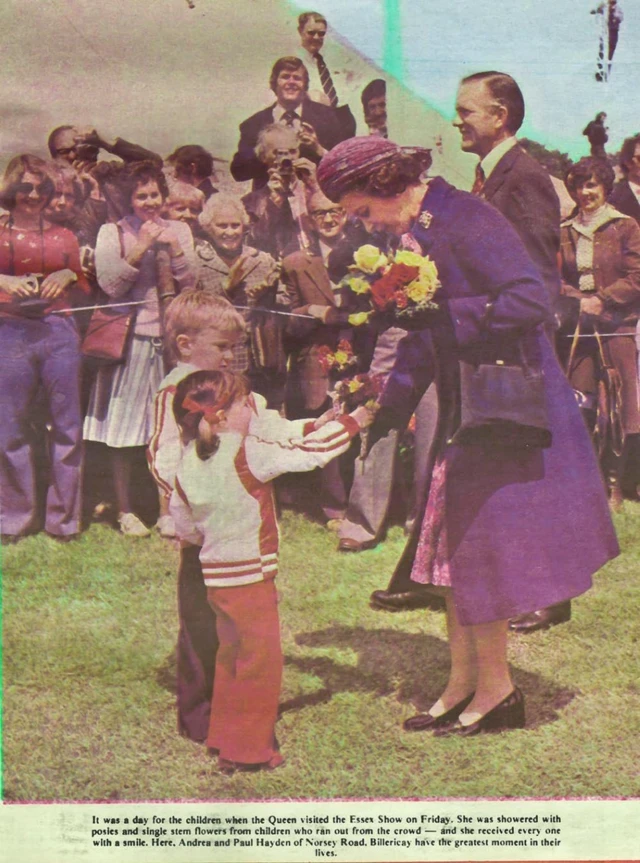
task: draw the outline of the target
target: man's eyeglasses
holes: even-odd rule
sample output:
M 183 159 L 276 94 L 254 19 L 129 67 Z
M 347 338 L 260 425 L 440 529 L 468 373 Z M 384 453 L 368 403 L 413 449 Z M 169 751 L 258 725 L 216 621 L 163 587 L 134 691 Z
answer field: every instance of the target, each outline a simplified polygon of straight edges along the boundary
M 16 186 L 16 193 L 28 195 L 35 191 L 38 195 L 42 195 L 50 190 L 50 185 L 45 182 L 37 185 L 30 183 L 21 183 Z
M 315 210 L 311 211 L 310 215 L 315 219 L 320 219 L 329 216 L 334 219 L 338 219 L 343 216 L 344 212 L 341 208 L 331 208 L 333 209 L 319 210 Z

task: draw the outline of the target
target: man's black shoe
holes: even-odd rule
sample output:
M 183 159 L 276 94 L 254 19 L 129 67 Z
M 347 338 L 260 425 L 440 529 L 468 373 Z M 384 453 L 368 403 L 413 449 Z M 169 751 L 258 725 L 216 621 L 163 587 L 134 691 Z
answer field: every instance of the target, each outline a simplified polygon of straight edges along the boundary
M 437 611 L 444 610 L 445 606 L 445 599 L 425 590 L 412 590 L 401 592 L 392 592 L 385 590 L 377 590 L 370 595 L 370 603 L 372 608 L 394 612 L 425 608 Z
M 569 599 L 568 601 L 516 617 L 509 621 L 509 629 L 520 634 L 527 634 L 541 630 L 544 630 L 556 625 L 569 621 L 571 617 L 571 603 Z

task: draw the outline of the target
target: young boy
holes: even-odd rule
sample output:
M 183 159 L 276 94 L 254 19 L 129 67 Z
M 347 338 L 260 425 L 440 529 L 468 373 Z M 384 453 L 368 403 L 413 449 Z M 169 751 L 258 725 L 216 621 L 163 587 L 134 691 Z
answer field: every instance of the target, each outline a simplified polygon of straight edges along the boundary
M 173 401 L 177 384 L 194 371 L 234 370 L 234 348 L 247 337 L 244 318 L 227 300 L 205 291 L 192 290 L 183 292 L 170 302 L 165 315 L 165 343 L 177 366 L 164 378 L 156 394 L 154 430 L 147 452 L 149 467 L 160 490 L 161 514 L 158 525 L 162 537 L 175 536 L 175 528 L 168 512 L 168 502 L 174 488 L 176 472 L 183 452 L 182 440 L 173 412 Z M 215 617 L 209 606 L 199 560 L 199 547 L 183 544 L 178 579 L 178 600 L 180 625 L 177 650 L 177 685 L 178 729 L 183 735 L 200 742 L 207 738 L 217 641 Z M 266 408 L 266 400 L 255 392 L 251 396 L 253 408 L 250 431 L 264 439 L 288 441 L 293 437 L 299 438 L 325 424 L 332 415 L 331 411 L 317 419 L 285 420 L 275 411 Z
M 234 348 L 246 335 L 244 319 L 226 299 L 201 291 L 184 291 L 169 304 L 165 317 L 165 343 L 176 365 L 161 383 L 155 398 L 154 430 L 147 452 L 149 467 L 159 489 L 160 505 L 159 531 L 163 537 L 176 537 L 173 520 L 168 513 L 168 506 L 183 448 L 179 429 L 173 415 L 173 400 L 177 384 L 192 372 L 200 370 L 216 371 L 231 368 Z M 201 743 L 207 738 L 215 659 L 218 644 L 215 616 L 208 603 L 199 560 L 199 548 L 184 544 L 181 548 L 178 582 L 179 631 L 177 649 L 177 700 L 179 733 Z

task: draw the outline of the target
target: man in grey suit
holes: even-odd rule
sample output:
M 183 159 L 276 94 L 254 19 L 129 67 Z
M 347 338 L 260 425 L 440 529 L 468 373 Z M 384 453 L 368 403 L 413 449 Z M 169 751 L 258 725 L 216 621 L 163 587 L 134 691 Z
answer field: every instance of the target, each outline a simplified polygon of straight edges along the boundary
M 512 224 L 522 239 L 548 290 L 551 308 L 555 309 L 560 292 L 560 279 L 557 259 L 560 243 L 560 203 L 548 173 L 519 146 L 516 135 L 525 117 L 524 99 L 517 82 L 510 76 L 494 70 L 470 75 L 462 80 L 457 97 L 455 127 L 461 132 L 461 150 L 480 156 L 472 193 L 479 195 L 496 207 Z M 393 610 L 420 607 L 427 602 L 423 592 L 413 584 L 396 582 L 392 580 L 386 591 L 374 591 L 371 597 L 372 603 L 378 607 Z M 570 601 L 550 608 L 539 610 L 512 620 L 509 628 L 519 632 L 533 632 L 568 620 L 570 616 Z M 551 326 L 548 334 L 553 337 Z

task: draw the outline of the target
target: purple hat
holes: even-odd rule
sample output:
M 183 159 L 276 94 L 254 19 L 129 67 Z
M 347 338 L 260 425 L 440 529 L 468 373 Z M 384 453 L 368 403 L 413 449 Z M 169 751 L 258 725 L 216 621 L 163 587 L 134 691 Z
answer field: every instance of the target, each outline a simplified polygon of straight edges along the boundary
M 345 194 L 352 190 L 383 166 L 393 163 L 400 155 L 413 155 L 420 161 L 422 170 L 426 170 L 431 164 L 430 150 L 418 147 L 402 147 L 384 138 L 375 136 L 349 138 L 338 144 L 323 157 L 317 169 L 317 180 L 324 194 L 330 199 L 337 202 Z

